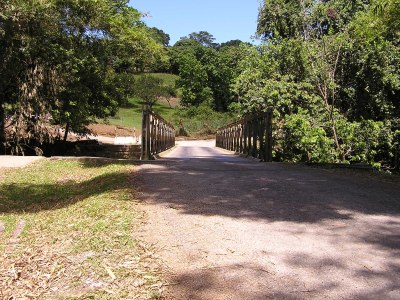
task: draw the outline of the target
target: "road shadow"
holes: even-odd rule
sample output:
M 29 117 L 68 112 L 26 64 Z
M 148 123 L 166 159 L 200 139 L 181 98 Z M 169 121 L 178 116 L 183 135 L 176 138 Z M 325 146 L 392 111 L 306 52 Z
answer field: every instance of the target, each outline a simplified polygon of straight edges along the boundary
M 182 159 L 165 159 L 144 168 L 140 168 L 138 174 L 139 185 L 142 189 L 143 199 L 150 203 L 172 205 L 185 214 L 218 215 L 234 218 L 261 219 L 268 221 L 286 221 L 304 223 L 314 223 L 332 219 L 351 219 L 355 213 L 391 215 L 400 216 L 400 183 L 380 181 L 370 177 L 348 173 L 341 173 L 301 166 L 274 163 L 266 164 L 226 155 L 213 158 L 207 156 Z
M 330 299 L 327 295 L 335 295 L 335 299 L 398 299 L 400 292 L 400 284 L 398 278 L 392 275 L 397 273 L 399 266 L 389 264 L 389 272 L 375 272 L 366 270 L 363 266 L 359 266 L 351 271 L 345 265 L 329 259 L 318 259 L 314 257 L 300 255 L 290 261 L 293 268 L 299 267 L 304 268 L 306 274 L 317 274 L 319 281 L 312 283 L 301 275 L 296 277 L 278 275 L 256 264 L 250 262 L 246 265 L 238 264 L 200 269 L 193 271 L 183 272 L 175 276 L 169 276 L 170 287 L 166 295 L 166 299 L 190 299 L 197 300 L 209 299 L 252 299 L 256 300 L 273 299 Z M 373 285 L 366 288 L 359 288 L 360 282 L 382 283 L 377 287 Z M 338 281 L 337 274 L 344 271 L 348 276 L 345 282 Z M 224 294 L 223 298 L 219 296 Z
M 254 300 L 275 299 L 302 299 L 299 295 L 312 293 L 316 294 L 317 290 L 311 291 L 305 291 L 301 283 L 291 279 L 278 277 L 263 268 L 263 267 L 253 263 L 249 263 L 245 265 L 239 264 L 232 264 L 224 266 L 212 267 L 197 270 L 193 272 L 188 272 L 182 273 L 176 276 L 170 276 L 170 283 L 171 289 L 166 293 L 166 298 L 179 300 L 190 299 L 194 300 L 215 299 L 250 299 Z M 263 278 L 264 281 L 254 280 L 258 278 Z M 288 289 L 289 281 L 291 289 Z M 219 296 L 224 294 L 224 297 Z
M 193 216 L 196 231 L 201 231 L 201 221 L 228 222 L 234 227 L 232 233 L 222 226 L 229 238 L 236 241 L 236 236 L 231 233 L 243 234 L 238 228 L 242 221 L 257 232 L 246 232 L 247 237 L 237 236 L 237 243 L 254 242 L 257 246 L 249 245 L 244 254 L 264 262 L 272 258 L 277 263 L 270 269 L 251 261 L 246 264 L 231 264 L 222 267 L 218 264 L 221 260 L 200 254 L 201 260 L 194 262 L 215 261 L 217 268 L 200 268 L 188 266 L 180 269 L 171 279 L 171 299 L 236 299 L 326 299 L 332 296 L 345 299 L 398 299 L 400 295 L 400 283 L 398 276 L 400 269 L 400 185 L 397 180 L 392 181 L 362 173 L 311 168 L 306 166 L 274 163 L 263 163 L 226 154 L 216 154 L 211 148 L 203 148 L 197 156 L 189 157 L 194 151 L 188 147 L 179 150 L 186 158 L 174 157 L 139 167 L 137 181 L 141 191 L 140 199 L 147 205 L 153 205 L 164 212 L 160 216 L 160 224 L 171 222 L 168 217 L 173 216 L 172 222 L 179 223 L 175 215 Z M 182 247 L 194 252 L 207 249 L 207 241 L 215 244 L 213 232 L 208 231 L 194 236 L 205 238 L 193 247 Z M 178 243 L 167 242 L 178 246 L 188 241 L 196 243 L 191 237 L 180 240 L 177 235 Z M 269 253 L 262 254 L 259 249 L 272 249 Z M 167 231 L 169 237 L 174 236 L 172 231 Z

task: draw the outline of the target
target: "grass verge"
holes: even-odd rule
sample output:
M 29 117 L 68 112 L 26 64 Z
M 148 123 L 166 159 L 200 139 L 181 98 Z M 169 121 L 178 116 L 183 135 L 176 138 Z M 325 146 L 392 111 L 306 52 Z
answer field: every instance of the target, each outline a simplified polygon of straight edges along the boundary
M 146 245 L 135 238 L 135 231 L 141 220 L 134 194 L 134 168 L 131 164 L 109 161 L 88 160 L 84 161 L 70 160 L 44 160 L 29 167 L 5 172 L 0 181 L 0 299 L 50 298 L 56 299 L 159 299 L 162 292 L 161 269 L 154 254 Z

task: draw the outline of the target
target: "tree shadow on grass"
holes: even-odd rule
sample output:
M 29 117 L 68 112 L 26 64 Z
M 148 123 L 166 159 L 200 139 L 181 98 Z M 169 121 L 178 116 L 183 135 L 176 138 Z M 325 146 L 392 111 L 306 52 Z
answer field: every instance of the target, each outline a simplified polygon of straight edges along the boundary
M 100 167 L 104 167 L 112 165 L 129 166 L 139 165 L 140 161 L 136 159 L 120 159 L 101 157 L 71 157 L 67 158 L 63 157 L 53 157 L 48 159 L 51 161 L 64 161 L 68 159 L 79 162 L 83 168 L 90 169 L 95 169 Z
M 113 172 L 80 182 L 69 180 L 61 180 L 56 183 L 46 184 L 24 183 L 4 183 L 0 184 L 0 213 L 28 213 L 62 208 L 83 200 L 92 196 L 99 195 L 106 192 L 111 192 L 119 189 L 132 188 L 132 182 L 130 178 L 133 175 L 129 172 Z

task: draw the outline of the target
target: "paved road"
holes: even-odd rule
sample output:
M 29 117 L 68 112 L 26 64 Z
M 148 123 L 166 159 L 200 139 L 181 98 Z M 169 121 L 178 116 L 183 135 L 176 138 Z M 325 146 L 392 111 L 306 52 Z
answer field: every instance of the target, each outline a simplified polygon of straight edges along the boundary
M 170 271 L 167 297 L 174 299 L 400 299 L 400 181 L 346 171 L 314 169 L 309 167 L 275 163 L 266 164 L 234 156 L 230 153 L 213 147 L 213 142 L 195 142 L 183 142 L 161 160 L 140 166 L 137 177 L 142 187 L 143 208 L 148 217 L 142 233 L 144 239 L 155 246 Z
M 24 167 L 34 162 L 42 159 L 44 157 L 32 156 L 16 156 L 4 155 L 0 155 L 0 168 L 17 168 Z

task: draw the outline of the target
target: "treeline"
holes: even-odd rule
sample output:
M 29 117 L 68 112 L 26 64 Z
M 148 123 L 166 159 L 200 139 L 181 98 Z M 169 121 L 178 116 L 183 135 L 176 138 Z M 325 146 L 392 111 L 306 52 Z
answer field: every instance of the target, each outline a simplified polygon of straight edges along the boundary
M 230 104 L 235 98 L 235 94 L 231 87 L 234 80 L 240 73 L 238 67 L 239 62 L 245 54 L 242 47 L 251 47 L 251 44 L 243 42 L 239 40 L 233 40 L 220 44 L 215 42 L 213 35 L 206 31 L 192 32 L 187 36 L 183 37 L 173 45 L 166 47 L 166 53 L 167 59 L 160 63 L 150 66 L 149 72 L 161 72 L 179 75 L 180 78 L 177 83 L 177 87 L 180 89 L 181 103 L 183 107 L 195 107 L 201 104 L 220 112 L 226 112 Z M 159 35 L 166 35 L 161 31 Z
M 211 35 L 205 32 L 195 33 L 181 40 L 168 50 L 172 70 L 180 75 L 179 85 L 182 90 L 182 103 L 187 106 L 205 105 L 220 111 L 230 110 L 242 115 L 266 110 L 271 106 L 274 110 L 275 121 L 274 136 L 274 155 L 276 160 L 283 161 L 334 162 L 368 163 L 377 167 L 399 168 L 400 114 L 400 3 L 394 0 L 329 0 L 325 1 L 297 0 L 290 1 L 264 0 L 259 12 L 257 34 L 264 41 L 260 47 L 238 42 L 225 45 L 215 44 Z
M 0 2 L 0 145 L 13 149 L 16 154 L 30 148 L 40 151 L 40 145 L 60 136 L 60 131 L 66 137 L 69 130 L 81 135 L 87 132 L 86 126 L 97 118 L 105 118 L 115 113 L 120 105 L 124 103 L 132 94 L 134 87 L 132 74 L 166 59 L 165 49 L 160 39 L 160 32 L 154 28 L 148 28 L 141 20 L 142 15 L 136 10 L 128 6 L 127 0 L 8 0 Z
M 376 166 L 399 167 L 400 115 L 400 3 L 394 0 L 371 0 L 291 1 L 265 0 L 259 13 L 257 33 L 266 41 L 260 49 L 249 49 L 245 59 L 242 63 L 249 67 L 240 74 L 235 83 L 235 90 L 240 98 L 239 111 L 244 112 L 264 110 L 268 107 L 273 107 L 276 119 L 275 142 L 275 155 L 280 160 L 326 162 L 365 162 Z
M 135 80 L 134 73 L 161 72 L 179 74 L 178 86 L 182 106 L 188 108 L 188 116 L 195 115 L 197 109 L 203 115 L 211 115 L 212 110 L 220 112 L 232 112 L 239 116 L 274 108 L 274 157 L 280 161 L 338 162 L 364 163 L 391 168 L 399 167 L 400 120 L 400 3 L 395 0 L 328 0 L 324 1 L 302 0 L 264 0 L 259 11 L 257 34 L 263 41 L 260 47 L 236 40 L 218 45 L 210 33 L 203 31 L 191 33 L 170 47 L 168 34 L 159 29 L 147 27 L 141 20 L 141 13 L 128 6 L 126 0 L 0 0 L 0 142 L 21 150 L 25 145 L 36 146 L 55 137 L 51 131 L 62 127 L 65 138 L 68 131 L 84 134 L 88 124 L 96 119 L 110 116 L 133 95 L 138 95 L 151 104 L 166 91 L 157 89 L 162 84 L 150 76 Z

